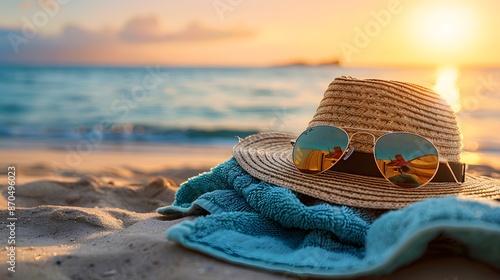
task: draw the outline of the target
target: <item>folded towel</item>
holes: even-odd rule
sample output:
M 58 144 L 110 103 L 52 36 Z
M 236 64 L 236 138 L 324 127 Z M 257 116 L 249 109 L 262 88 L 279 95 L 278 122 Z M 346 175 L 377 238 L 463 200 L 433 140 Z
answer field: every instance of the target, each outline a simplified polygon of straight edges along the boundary
M 330 204 L 295 193 L 288 189 L 270 184 L 255 178 L 244 171 L 233 158 L 207 172 L 185 182 L 178 191 L 173 205 L 160 208 L 156 211 L 171 220 L 187 216 L 201 215 L 195 219 L 175 225 L 167 231 L 166 236 L 184 246 L 230 262 L 295 275 L 304 275 L 318 277 L 351 277 L 388 273 L 419 258 L 427 249 L 427 245 L 438 237 L 446 236 L 460 246 L 471 257 L 500 269 L 500 203 L 450 197 L 428 199 L 399 210 L 385 212 Z

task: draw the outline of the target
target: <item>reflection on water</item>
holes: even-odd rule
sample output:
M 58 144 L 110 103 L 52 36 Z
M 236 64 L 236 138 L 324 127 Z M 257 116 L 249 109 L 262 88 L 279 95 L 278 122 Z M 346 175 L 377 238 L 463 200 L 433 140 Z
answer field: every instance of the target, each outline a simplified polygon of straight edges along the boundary
M 499 139 L 494 128 L 498 126 L 498 117 L 495 115 L 498 110 L 499 102 L 490 95 L 489 97 L 481 92 L 485 91 L 492 92 L 498 92 L 498 88 L 494 78 L 494 74 L 496 70 L 490 73 L 482 69 L 473 76 L 469 70 L 460 71 L 452 67 L 445 67 L 437 70 L 435 84 L 432 88 L 446 99 L 455 113 L 457 113 L 457 120 L 460 128 L 463 145 L 462 149 L 463 151 L 460 155 L 460 161 L 471 165 L 484 164 L 499 169 L 500 167 Z
M 449 103 L 453 111 L 456 112 L 460 111 L 461 107 L 460 100 L 460 94 L 457 85 L 457 80 L 459 75 L 459 71 L 457 69 L 449 67 L 445 67 L 447 68 L 442 68 L 437 71 L 436 83 L 433 88 L 437 92 Z
M 473 164 L 480 164 L 481 162 L 481 157 L 479 154 L 472 152 L 462 152 L 460 155 L 460 161 L 466 163 L 470 165 Z M 492 165 L 492 162 L 489 164 Z M 496 168 L 498 168 L 497 166 Z

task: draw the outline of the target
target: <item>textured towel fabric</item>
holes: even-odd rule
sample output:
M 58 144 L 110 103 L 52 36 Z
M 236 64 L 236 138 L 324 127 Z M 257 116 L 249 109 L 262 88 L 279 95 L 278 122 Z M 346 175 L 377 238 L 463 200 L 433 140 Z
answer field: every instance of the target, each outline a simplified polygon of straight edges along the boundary
M 276 186 L 257 179 L 245 172 L 233 158 L 207 172 L 185 182 L 178 191 L 173 205 L 160 208 L 156 211 L 170 219 L 196 215 L 196 219 L 178 224 L 167 231 L 167 237 L 188 248 L 194 249 L 227 261 L 293 275 L 303 275 L 319 277 L 353 277 L 365 275 L 389 273 L 399 267 L 418 259 L 427 249 L 429 242 L 443 236 L 457 244 L 471 257 L 500 269 L 500 203 L 448 197 L 428 199 L 400 210 L 390 211 L 383 214 L 368 210 L 329 204 L 296 194 L 288 189 Z

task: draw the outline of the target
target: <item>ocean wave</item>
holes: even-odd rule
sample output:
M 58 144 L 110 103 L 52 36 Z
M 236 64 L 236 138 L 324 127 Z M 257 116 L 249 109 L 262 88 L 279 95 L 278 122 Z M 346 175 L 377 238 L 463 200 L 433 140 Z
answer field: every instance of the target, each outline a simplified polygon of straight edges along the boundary
M 113 143 L 127 142 L 132 143 L 136 142 L 147 143 L 197 144 L 208 145 L 232 145 L 238 142 L 238 137 L 242 138 L 260 132 L 257 130 L 247 130 L 220 128 L 216 129 L 184 128 L 163 127 L 147 125 L 133 125 L 127 124 L 121 125 L 115 124 L 107 129 L 101 129 L 97 127 L 89 127 L 83 126 L 62 128 L 64 127 L 47 127 L 39 128 L 24 126 L 6 126 L 0 127 L 0 138 L 5 140 L 28 139 L 43 141 L 78 141 L 83 140 Z

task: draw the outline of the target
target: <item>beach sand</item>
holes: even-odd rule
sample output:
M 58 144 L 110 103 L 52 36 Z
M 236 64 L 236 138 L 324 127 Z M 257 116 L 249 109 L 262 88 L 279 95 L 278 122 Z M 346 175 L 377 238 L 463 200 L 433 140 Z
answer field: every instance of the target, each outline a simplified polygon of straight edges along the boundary
M 166 221 L 156 213 L 155 208 L 173 203 L 175 191 L 182 182 L 228 159 L 231 155 L 231 147 L 178 146 L 160 148 L 127 149 L 123 147 L 76 155 L 66 151 L 37 148 L 0 150 L 0 185 L 0 237 L 3 245 L 0 251 L 0 279 L 307 279 L 280 273 L 274 273 L 227 263 L 182 247 L 166 239 L 164 234 L 167 228 L 184 220 Z M 444 254 L 427 254 L 416 262 L 401 268 L 392 274 L 376 279 L 500 279 L 500 272 L 487 265 L 458 255 Z M 7 167 L 14 163 L 16 168 L 15 220 L 15 272 L 9 272 L 7 239 L 10 233 L 7 206 Z M 476 172 L 498 175 L 496 170 L 480 167 Z

